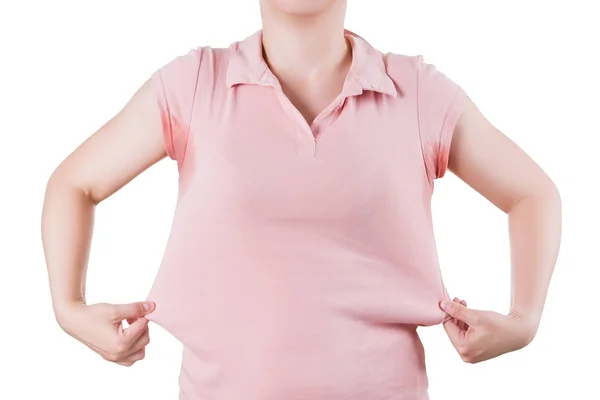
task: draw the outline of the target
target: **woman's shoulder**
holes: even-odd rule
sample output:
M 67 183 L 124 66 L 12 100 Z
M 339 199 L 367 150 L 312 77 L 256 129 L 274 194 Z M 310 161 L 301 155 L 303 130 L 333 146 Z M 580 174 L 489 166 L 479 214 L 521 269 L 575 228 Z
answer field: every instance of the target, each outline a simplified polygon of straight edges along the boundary
M 199 64 L 207 59 L 215 59 L 222 58 L 232 52 L 231 47 L 215 47 L 208 45 L 200 45 L 198 46 L 189 48 L 187 51 L 176 53 L 167 60 L 167 64 L 171 62 L 175 62 L 193 64 Z
M 424 55 L 420 54 L 413 54 L 403 53 L 390 52 L 382 54 L 384 62 L 388 68 L 388 70 L 392 72 L 405 73 L 409 71 L 417 72 L 418 71 L 427 65 Z
M 387 53 L 382 55 L 384 63 L 389 76 L 398 84 L 411 85 L 415 85 L 421 89 L 429 87 L 436 91 L 438 87 L 452 88 L 458 86 L 451 78 L 438 68 L 436 64 L 430 61 L 422 54 Z
M 155 73 L 162 76 L 167 79 L 182 80 L 203 80 L 216 78 L 221 75 L 220 72 L 226 68 L 230 56 L 233 52 L 232 46 L 224 47 L 215 47 L 208 45 L 201 45 L 189 48 L 187 51 L 177 52 L 166 57 L 162 64 L 160 64 Z
M 244 47 L 252 47 L 255 43 L 260 42 L 260 30 L 245 38 L 234 41 L 224 46 L 202 45 L 198 45 L 189 49 L 187 52 L 182 52 L 174 58 L 186 60 L 190 62 L 199 61 L 203 59 L 212 59 L 216 61 L 228 58 L 239 51 Z

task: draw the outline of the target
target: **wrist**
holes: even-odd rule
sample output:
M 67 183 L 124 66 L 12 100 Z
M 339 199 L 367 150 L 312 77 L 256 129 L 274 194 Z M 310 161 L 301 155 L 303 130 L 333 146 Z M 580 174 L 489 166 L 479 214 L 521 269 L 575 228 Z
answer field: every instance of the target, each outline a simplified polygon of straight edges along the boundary
M 74 313 L 81 308 L 86 306 L 86 302 L 84 298 L 80 298 L 73 300 L 62 299 L 53 301 L 53 308 L 56 320 L 59 325 L 65 332 L 68 328 L 69 322 L 71 320 Z
M 541 317 L 541 313 L 533 311 L 525 311 L 512 307 L 508 315 L 508 316 L 514 319 L 518 324 L 520 333 L 523 338 L 525 345 L 529 344 L 534 338 L 537 332 Z

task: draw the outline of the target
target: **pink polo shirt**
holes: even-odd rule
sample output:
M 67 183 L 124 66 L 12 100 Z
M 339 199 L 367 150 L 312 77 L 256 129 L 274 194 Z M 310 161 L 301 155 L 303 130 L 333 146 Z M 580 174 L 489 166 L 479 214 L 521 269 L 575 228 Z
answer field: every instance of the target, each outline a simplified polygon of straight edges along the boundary
M 180 385 L 180 400 L 428 400 L 423 348 L 416 332 L 417 326 L 438 324 L 445 318 L 437 303 L 447 296 L 440 273 L 430 210 L 434 179 L 444 176 L 452 133 L 466 95 L 460 87 L 419 56 L 380 53 L 355 34 L 346 32 L 353 49 L 352 65 L 340 95 L 309 125 L 282 92 L 280 84 L 262 58 L 261 31 L 227 49 L 200 47 L 170 62 L 152 76 L 163 117 L 165 146 L 169 156 L 177 162 L 180 174 L 178 201 L 168 245 L 149 297 L 158 307 L 148 318 L 174 335 L 184 346 Z

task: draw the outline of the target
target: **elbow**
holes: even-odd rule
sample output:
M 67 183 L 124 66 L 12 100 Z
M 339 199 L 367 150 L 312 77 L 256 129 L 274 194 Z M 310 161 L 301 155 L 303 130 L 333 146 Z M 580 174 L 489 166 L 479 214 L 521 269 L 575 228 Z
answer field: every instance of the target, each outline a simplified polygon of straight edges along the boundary
M 507 208 L 507 214 L 516 209 L 517 209 L 520 204 L 527 203 L 544 204 L 560 211 L 562 207 L 562 201 L 560 192 L 557 186 L 550 178 L 546 177 L 546 178 L 533 185 L 528 193 L 520 197 Z
M 547 204 L 553 205 L 555 207 L 560 210 L 562 207 L 562 201 L 560 192 L 557 186 L 552 180 L 548 178 L 548 180 L 545 185 L 541 188 L 539 192 L 538 197 Z
M 68 169 L 61 165 L 55 169 L 48 179 L 46 186 L 46 199 L 56 196 L 63 196 L 66 194 L 76 194 L 81 197 L 84 198 L 94 205 L 97 205 L 101 200 L 94 198 L 94 191 L 89 187 L 78 182 L 74 175 Z

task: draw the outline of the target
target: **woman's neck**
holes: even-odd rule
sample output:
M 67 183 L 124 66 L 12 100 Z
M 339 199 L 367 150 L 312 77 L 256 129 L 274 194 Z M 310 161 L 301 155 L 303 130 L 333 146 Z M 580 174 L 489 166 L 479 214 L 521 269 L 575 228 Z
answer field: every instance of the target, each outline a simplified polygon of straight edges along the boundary
M 330 73 L 349 63 L 350 47 L 344 36 L 344 22 L 346 7 L 346 1 L 336 1 L 327 9 L 317 14 L 302 15 L 282 13 L 267 6 L 261 7 L 263 27 L 263 44 L 266 61 L 274 73 L 310 79 Z

